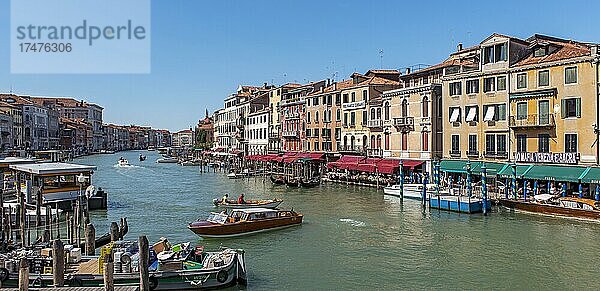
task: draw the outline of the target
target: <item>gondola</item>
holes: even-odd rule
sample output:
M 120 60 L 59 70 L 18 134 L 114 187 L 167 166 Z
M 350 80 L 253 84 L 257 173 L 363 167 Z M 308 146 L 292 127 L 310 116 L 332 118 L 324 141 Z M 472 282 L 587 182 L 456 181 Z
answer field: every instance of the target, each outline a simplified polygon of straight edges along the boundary
M 299 179 L 295 178 L 287 178 L 285 181 L 286 185 L 289 187 L 300 187 L 300 184 Z
M 320 179 L 318 178 L 314 178 L 310 179 L 301 179 L 300 182 L 301 186 L 304 187 L 308 188 L 315 187 L 320 185 Z
M 270 179 L 273 185 L 281 185 L 285 184 L 285 179 L 281 176 L 277 176 L 276 178 L 272 175 L 271 174 Z

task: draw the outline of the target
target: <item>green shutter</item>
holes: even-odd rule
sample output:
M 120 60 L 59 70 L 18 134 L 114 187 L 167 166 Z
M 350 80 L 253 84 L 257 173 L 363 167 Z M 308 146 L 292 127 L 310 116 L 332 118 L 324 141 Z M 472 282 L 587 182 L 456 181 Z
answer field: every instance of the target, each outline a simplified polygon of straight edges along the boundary
M 576 101 L 576 114 L 577 118 L 580 118 L 581 116 L 581 98 L 577 98 L 575 99 Z
M 564 118 L 566 117 L 566 101 L 565 99 L 561 99 L 561 118 L 565 119 Z

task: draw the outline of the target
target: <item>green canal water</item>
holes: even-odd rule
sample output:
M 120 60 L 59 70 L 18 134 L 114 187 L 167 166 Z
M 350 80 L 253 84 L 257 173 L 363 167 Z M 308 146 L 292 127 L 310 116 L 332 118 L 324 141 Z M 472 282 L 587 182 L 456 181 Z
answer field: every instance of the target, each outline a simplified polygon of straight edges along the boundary
M 563 290 L 600 289 L 600 224 L 588 222 L 540 216 L 495 209 L 490 216 L 457 214 L 434 210 L 423 211 L 418 201 L 393 199 L 369 188 L 332 184 L 310 189 L 288 189 L 284 186 L 274 186 L 260 178 L 245 180 L 230 180 L 220 173 L 200 173 L 198 167 L 184 167 L 174 164 L 156 164 L 157 152 L 133 151 L 107 155 L 97 155 L 75 160 L 80 163 L 98 166 L 93 183 L 109 192 L 109 211 L 96 211 L 91 215 L 98 233 L 105 233 L 111 221 L 117 221 L 121 217 L 128 217 L 130 228 L 127 238 L 133 240 L 145 233 L 151 241 L 165 235 L 172 242 L 191 241 L 212 249 L 221 245 L 246 249 L 249 274 L 248 290 L 337 290 L 458 289 L 544 289 Z M 236 238 L 201 240 L 186 228 L 188 223 L 215 210 L 210 200 L 226 193 L 247 193 L 246 199 L 275 197 L 284 199 L 283 208 L 293 208 L 306 216 L 302 226 Z M 121 155 L 136 166 L 129 168 L 117 168 L 115 164 Z M 143 163 L 137 160 L 140 152 L 149 156 Z

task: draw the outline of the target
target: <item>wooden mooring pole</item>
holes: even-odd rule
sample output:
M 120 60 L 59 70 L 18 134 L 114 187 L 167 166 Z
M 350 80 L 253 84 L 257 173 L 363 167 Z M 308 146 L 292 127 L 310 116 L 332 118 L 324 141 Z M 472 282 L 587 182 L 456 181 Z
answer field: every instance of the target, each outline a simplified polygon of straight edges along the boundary
M 60 287 L 64 286 L 64 276 L 65 266 L 64 249 L 64 245 L 60 239 L 56 239 L 53 243 L 53 248 L 52 252 L 53 260 L 52 265 L 53 263 L 53 281 L 55 287 Z
M 148 240 L 146 236 L 140 236 L 138 241 L 139 245 L 139 262 L 138 262 L 140 278 L 140 291 L 150 291 L 149 276 L 148 268 L 149 254 L 149 245 Z
M 105 261 L 103 264 L 103 268 L 104 290 L 106 291 L 114 291 L 114 277 L 113 279 L 114 271 L 114 264 L 112 254 L 108 254 L 106 255 L 105 256 Z
M 95 228 L 92 223 L 88 223 L 86 226 L 85 235 L 85 254 L 89 256 L 91 256 L 95 255 Z
M 28 263 L 26 258 L 22 258 L 20 259 L 19 268 L 19 275 L 18 279 L 19 291 L 26 291 L 28 290 L 29 282 L 29 268 Z
M 115 222 L 111 222 L 110 229 L 110 234 L 111 240 L 112 242 L 117 241 L 120 239 L 120 233 L 118 224 Z

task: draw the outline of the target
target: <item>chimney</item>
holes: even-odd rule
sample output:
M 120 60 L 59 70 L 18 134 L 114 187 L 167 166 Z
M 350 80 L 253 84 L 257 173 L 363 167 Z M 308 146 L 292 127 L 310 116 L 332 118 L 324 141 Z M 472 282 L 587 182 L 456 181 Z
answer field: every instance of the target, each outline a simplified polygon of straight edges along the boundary
M 334 81 L 333 84 L 333 91 L 336 91 L 337 89 L 337 82 Z
M 267 88 L 267 82 L 265 82 L 263 86 L 265 88 Z
M 591 48 L 591 56 L 594 57 L 598 57 L 599 51 L 599 46 L 597 45 L 593 45 Z
M 407 67 L 405 70 L 405 75 L 409 75 L 411 72 L 411 68 Z
M 463 48 L 463 44 L 462 43 L 458 43 L 457 48 L 457 52 L 461 51 Z

